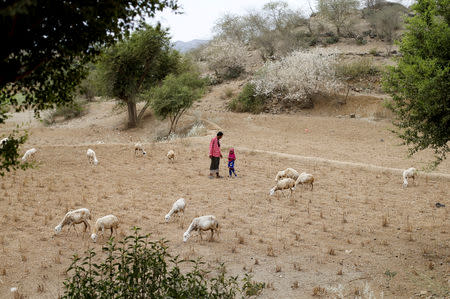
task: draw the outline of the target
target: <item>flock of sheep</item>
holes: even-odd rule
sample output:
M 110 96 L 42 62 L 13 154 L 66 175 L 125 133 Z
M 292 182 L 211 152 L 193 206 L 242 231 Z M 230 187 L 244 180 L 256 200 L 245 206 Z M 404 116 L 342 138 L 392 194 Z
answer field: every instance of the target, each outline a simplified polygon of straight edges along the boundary
M 294 168 L 288 168 L 278 172 L 275 179 L 276 184 L 270 191 L 269 195 L 274 195 L 276 191 L 290 190 L 290 197 L 297 185 L 309 185 L 311 191 L 313 190 L 314 176 L 304 172 L 299 174 Z M 211 215 L 198 217 L 193 219 L 189 227 L 183 235 L 183 241 L 186 242 L 193 231 L 198 231 L 201 239 L 202 238 L 201 231 L 211 231 L 210 241 L 213 240 L 214 232 L 219 233 L 219 224 L 215 216 Z M 91 217 L 90 211 L 86 208 L 79 209 L 67 212 L 63 219 L 55 228 L 55 232 L 59 233 L 64 226 L 69 226 L 69 232 L 72 227 L 75 229 L 75 224 L 84 224 L 84 232 L 90 227 L 89 221 Z M 105 230 L 110 229 L 112 235 L 119 225 L 119 219 L 113 215 L 109 215 L 98 218 L 91 232 L 91 239 L 96 243 L 99 231 L 104 235 Z M 173 205 L 171 209 L 165 217 L 165 221 L 168 222 L 173 214 L 177 214 L 184 213 L 186 206 L 186 200 L 180 197 Z M 403 171 L 403 187 L 408 187 L 408 179 L 412 178 L 414 183 L 418 171 L 413 167 Z M 88 149 L 86 154 L 89 164 L 97 165 L 99 162 L 95 153 L 92 149 Z M 135 143 L 135 156 L 146 156 L 146 151 L 141 143 Z M 34 147 L 26 152 L 22 158 L 23 161 L 34 157 L 37 151 Z M 175 152 L 171 149 L 167 154 L 167 157 L 172 163 L 175 159 Z M 0 140 L 0 145 L 2 147 L 7 138 Z
M 55 232 L 59 234 L 64 226 L 69 226 L 69 231 L 73 227 L 75 231 L 75 224 L 84 224 L 84 231 L 91 228 L 89 222 L 91 219 L 90 209 L 84 208 L 78 209 L 67 212 L 62 220 L 55 228 Z M 198 217 L 193 219 L 188 229 L 183 235 L 183 241 L 186 242 L 190 237 L 191 231 L 198 231 L 201 238 L 201 232 L 211 230 L 211 236 L 210 240 L 213 240 L 214 232 L 218 232 L 219 224 L 216 218 L 211 215 Z M 116 216 L 111 214 L 98 218 L 94 226 L 91 231 L 91 239 L 96 243 L 100 230 L 103 237 L 104 235 L 104 231 L 109 229 L 111 233 L 110 236 L 111 237 L 115 229 L 116 233 L 119 226 L 119 220 Z M 165 221 L 168 222 L 173 214 L 177 214 L 184 213 L 186 205 L 186 200 L 180 197 L 173 205 L 171 209 L 165 217 Z M 89 164 L 96 165 L 99 163 L 95 151 L 89 148 L 86 153 Z M 140 143 L 135 143 L 135 156 L 145 156 L 146 152 L 142 144 Z M 168 150 L 167 157 L 172 163 L 175 159 L 175 153 L 173 150 Z M 29 158 L 31 154 L 24 154 L 24 161 Z M 33 148 L 32 156 L 37 151 Z

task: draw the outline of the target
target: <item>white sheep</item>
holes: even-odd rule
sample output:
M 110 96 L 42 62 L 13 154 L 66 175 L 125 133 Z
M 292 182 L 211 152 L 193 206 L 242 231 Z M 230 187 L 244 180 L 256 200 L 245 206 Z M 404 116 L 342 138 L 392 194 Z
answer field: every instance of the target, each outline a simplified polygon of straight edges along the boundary
M 404 188 L 408 186 L 408 178 L 412 178 L 413 179 L 413 183 L 415 182 L 415 178 L 417 175 L 417 169 L 413 167 L 410 168 L 403 171 L 403 186 Z
M 285 178 L 278 181 L 277 182 L 275 186 L 271 189 L 269 194 L 271 195 L 271 196 L 275 194 L 276 191 L 289 189 L 290 191 L 290 197 L 295 189 L 296 183 L 296 181 L 290 178 Z
M 146 155 L 146 151 L 144 149 L 143 145 L 139 142 L 135 144 L 135 156 L 142 155 L 140 156 L 144 156 Z
M 3 148 L 4 144 L 6 144 L 8 142 L 9 138 L 7 137 L 0 140 L 0 148 Z
M 185 200 L 184 198 L 180 198 L 174 203 L 171 209 L 167 215 L 165 217 L 165 221 L 168 222 L 173 214 L 177 214 L 181 212 L 182 212 L 184 216 L 185 205 L 186 206 Z
M 90 225 L 88 221 L 89 220 L 91 219 L 90 211 L 86 208 L 79 208 L 81 209 L 74 210 L 67 212 L 62 220 L 55 228 L 55 232 L 57 233 L 61 232 L 62 228 L 65 226 L 69 225 L 69 232 L 72 227 L 73 227 L 76 232 L 75 225 L 75 224 L 79 224 L 83 223 L 85 227 L 84 230 L 85 232 L 89 226 L 89 230 L 90 229 Z
M 304 172 L 302 173 L 301 173 L 296 181 L 296 185 L 300 184 L 304 185 L 305 184 L 309 184 L 311 187 L 311 192 L 313 189 L 314 178 L 312 174 L 308 174 Z
M 209 216 L 203 216 L 195 218 L 193 220 L 186 232 L 183 235 L 183 242 L 187 242 L 187 241 L 190 237 L 190 233 L 193 231 L 198 231 L 199 235 L 202 240 L 202 231 L 206 231 L 211 230 L 211 234 L 210 241 L 214 240 L 213 239 L 214 232 L 215 230 L 218 234 L 219 225 L 218 221 L 217 221 L 215 216 L 211 215 L 207 215 Z
M 35 148 L 30 148 L 32 149 L 27 150 L 23 156 L 22 159 L 23 163 L 24 162 L 29 159 L 34 159 L 35 155 L 37 151 Z
M 175 158 L 175 152 L 173 150 L 169 150 L 167 154 L 167 158 L 171 161 L 173 162 Z
M 98 218 L 92 231 L 91 238 L 95 243 L 97 240 L 97 235 L 99 230 L 103 231 L 102 232 L 102 237 L 104 234 L 105 229 L 110 229 L 111 233 L 110 238 L 112 235 L 115 228 L 116 230 L 116 235 L 119 224 L 119 221 L 117 217 L 113 215 L 109 215 L 99 218 Z
M 286 178 L 290 178 L 296 181 L 299 176 L 299 174 L 295 169 L 291 168 L 285 168 L 287 169 L 278 172 L 276 176 L 275 181 L 279 181 L 281 179 Z
M 88 163 L 91 164 L 97 165 L 98 164 L 98 160 L 95 153 L 92 149 L 88 149 L 86 155 L 87 155 Z

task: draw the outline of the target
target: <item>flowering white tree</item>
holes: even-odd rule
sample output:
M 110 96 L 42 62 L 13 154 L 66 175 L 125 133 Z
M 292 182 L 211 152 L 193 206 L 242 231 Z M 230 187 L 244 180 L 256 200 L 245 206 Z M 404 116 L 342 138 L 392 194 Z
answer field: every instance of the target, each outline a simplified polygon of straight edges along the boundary
M 326 49 L 317 48 L 309 51 L 299 51 L 293 52 L 279 61 L 269 62 L 259 71 L 251 82 L 254 86 L 256 95 L 261 95 L 268 98 L 277 98 L 282 100 L 302 102 L 308 101 L 312 95 L 318 92 L 330 93 L 337 92 L 342 87 L 342 83 L 337 79 L 335 68 L 338 57 L 338 52 Z
M 215 74 L 224 78 L 225 79 L 238 77 L 241 73 L 245 71 L 246 58 L 248 57 L 248 53 L 246 46 L 240 42 L 230 39 L 215 39 L 208 44 L 203 51 L 202 55 L 206 60 L 209 70 L 215 72 Z

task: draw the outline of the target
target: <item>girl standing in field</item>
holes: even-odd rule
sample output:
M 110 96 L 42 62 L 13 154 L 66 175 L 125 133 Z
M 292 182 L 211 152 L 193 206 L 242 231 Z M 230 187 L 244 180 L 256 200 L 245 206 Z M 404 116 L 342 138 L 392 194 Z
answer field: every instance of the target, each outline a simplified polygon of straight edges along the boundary
M 229 173 L 229 177 L 233 177 L 232 176 L 233 173 L 235 177 L 237 177 L 234 166 L 236 158 L 234 150 L 234 148 L 231 148 L 229 152 L 228 159 L 228 165 Z

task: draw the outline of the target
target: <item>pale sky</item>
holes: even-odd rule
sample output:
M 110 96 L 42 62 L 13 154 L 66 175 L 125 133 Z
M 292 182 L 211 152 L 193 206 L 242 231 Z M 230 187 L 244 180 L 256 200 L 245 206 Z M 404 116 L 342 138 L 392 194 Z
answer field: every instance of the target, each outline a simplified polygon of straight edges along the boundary
M 156 18 L 165 27 L 169 27 L 173 41 L 189 41 L 195 39 L 210 39 L 212 36 L 212 28 L 217 20 L 226 13 L 242 15 L 249 11 L 261 9 L 266 3 L 271 2 L 270 0 L 177 0 L 182 7 L 183 14 L 176 14 L 169 10 L 159 13 Z M 314 9 L 317 0 L 283 0 L 289 4 L 292 9 L 300 9 L 308 17 L 311 12 L 308 1 Z M 389 0 L 393 2 L 400 2 L 404 5 L 411 4 L 412 0 Z
M 212 36 L 212 28 L 217 20 L 226 13 L 230 13 L 242 15 L 249 11 L 262 8 L 264 4 L 272 1 L 268 0 L 179 0 L 178 2 L 182 7 L 183 14 L 177 15 L 169 10 L 163 12 L 157 15 L 156 19 L 165 27 L 169 27 L 171 36 L 173 37 L 173 41 L 181 40 L 182 41 L 189 41 L 195 39 L 210 39 Z M 309 15 L 310 11 L 308 5 L 308 0 L 286 0 L 285 2 L 289 3 L 290 7 L 294 9 L 301 9 Z M 316 0 L 310 0 L 312 6 Z

